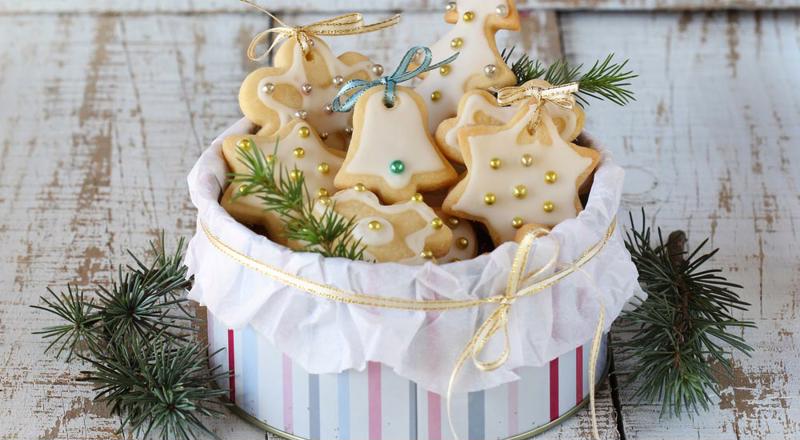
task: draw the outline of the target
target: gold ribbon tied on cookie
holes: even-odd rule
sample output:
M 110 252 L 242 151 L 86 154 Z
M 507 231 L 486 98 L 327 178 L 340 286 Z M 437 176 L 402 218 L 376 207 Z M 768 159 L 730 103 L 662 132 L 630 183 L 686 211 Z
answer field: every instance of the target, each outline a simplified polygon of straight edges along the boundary
M 520 86 L 512 86 L 503 88 L 498 91 L 497 98 L 498 105 L 503 106 L 509 106 L 519 104 L 525 102 L 534 101 L 537 105 L 535 116 L 531 120 L 529 127 L 531 134 L 537 128 L 541 121 L 541 110 L 546 103 L 551 103 L 567 110 L 571 110 L 576 104 L 574 95 L 580 90 L 579 83 L 575 82 L 557 86 L 545 86 L 546 82 L 539 79 L 533 79 Z
M 204 222 L 200 222 L 201 228 L 210 243 L 219 251 L 244 267 L 268 277 L 299 292 L 323 299 L 360 306 L 411 311 L 439 312 L 493 305 L 497 306 L 468 341 L 453 367 L 448 384 L 446 397 L 448 420 L 454 436 L 458 439 L 451 415 L 451 398 L 456 381 L 466 361 L 471 358 L 477 369 L 487 372 L 495 370 L 505 364 L 511 353 L 511 344 L 509 334 L 509 321 L 511 309 L 520 298 L 532 296 L 553 287 L 565 278 L 577 272 L 583 274 L 594 284 L 593 278 L 581 269 L 604 249 L 616 230 L 616 218 L 614 218 L 602 237 L 572 262 L 558 265 L 559 249 L 558 241 L 554 242 L 555 250 L 543 266 L 531 272 L 527 268 L 529 258 L 536 249 L 535 245 L 538 240 L 547 236 L 549 231 L 542 229 L 534 230 L 525 235 L 519 245 L 514 258 L 504 293 L 483 298 L 467 300 L 415 300 L 350 292 L 312 280 L 306 279 L 244 254 L 226 243 L 209 229 Z M 598 321 L 593 336 L 589 360 L 589 391 L 593 437 L 599 440 L 594 403 L 595 373 L 605 322 L 605 309 L 602 301 L 599 297 Z M 499 332 L 503 334 L 503 350 L 495 359 L 486 361 L 480 358 L 490 340 Z
M 313 38 L 317 36 L 341 36 L 363 34 L 388 28 L 399 23 L 400 15 L 395 15 L 385 20 L 368 25 L 364 23 L 364 17 L 359 13 L 350 13 L 322 20 L 303 26 L 292 26 L 288 25 L 264 8 L 249 0 L 240 0 L 244 3 L 264 13 L 277 22 L 280 26 L 264 30 L 255 36 L 248 47 L 247 54 L 248 58 L 253 61 L 261 61 L 284 40 L 295 39 L 301 48 L 304 54 L 308 53 L 315 44 Z M 274 34 L 274 39 L 269 47 L 259 55 L 257 51 L 258 46 L 267 41 Z

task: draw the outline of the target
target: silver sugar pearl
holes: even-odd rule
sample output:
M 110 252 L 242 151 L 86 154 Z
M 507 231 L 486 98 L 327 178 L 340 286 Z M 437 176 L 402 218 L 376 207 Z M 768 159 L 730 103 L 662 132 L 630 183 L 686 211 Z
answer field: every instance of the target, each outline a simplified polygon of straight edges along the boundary
M 340 86 L 344 83 L 344 79 L 342 76 L 338 75 L 334 77 L 332 81 L 335 86 Z
M 490 64 L 485 66 L 483 70 L 485 75 L 488 77 L 494 77 L 497 72 L 497 66 L 493 64 Z
M 328 114 L 332 114 L 333 112 L 333 108 L 331 104 L 326 104 L 323 108 L 324 112 Z
M 449 2 L 446 6 L 446 8 L 445 8 L 447 12 L 453 12 L 457 10 L 457 3 L 455 2 Z
M 300 119 L 304 120 L 307 119 L 308 115 L 308 112 L 304 110 L 299 110 L 294 113 L 294 117 Z
M 348 127 L 345 129 L 345 133 L 348 135 L 352 135 L 353 133 L 353 129 L 352 127 Z
M 267 94 L 271 94 L 273 93 L 275 89 L 275 85 L 272 83 L 265 83 L 262 87 L 261 89 L 263 93 Z
M 371 70 L 376 76 L 380 76 L 383 75 L 384 71 L 384 67 L 383 66 L 379 64 L 374 64 L 376 65 L 373 65 Z
M 499 16 L 504 17 L 506 17 L 508 14 L 508 7 L 505 5 L 498 5 L 496 8 L 496 12 Z
M 306 94 L 307 95 L 311 94 L 312 90 L 312 85 L 308 83 L 306 83 L 302 85 L 301 88 L 302 93 Z
M 324 140 L 328 139 L 329 135 L 330 134 L 326 132 L 322 132 L 320 135 L 320 137 L 323 141 Z

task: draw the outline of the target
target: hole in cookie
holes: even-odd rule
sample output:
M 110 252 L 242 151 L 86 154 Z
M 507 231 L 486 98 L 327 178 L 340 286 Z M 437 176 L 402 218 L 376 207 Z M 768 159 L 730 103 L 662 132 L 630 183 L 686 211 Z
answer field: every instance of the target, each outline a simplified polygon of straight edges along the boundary
M 392 109 L 396 107 L 398 105 L 399 97 L 396 96 L 393 102 L 391 102 L 385 98 L 384 97 L 383 103 L 385 108 L 388 109 Z
M 309 53 L 305 54 L 305 60 L 309 62 L 313 62 L 315 57 L 313 52 L 307 52 Z

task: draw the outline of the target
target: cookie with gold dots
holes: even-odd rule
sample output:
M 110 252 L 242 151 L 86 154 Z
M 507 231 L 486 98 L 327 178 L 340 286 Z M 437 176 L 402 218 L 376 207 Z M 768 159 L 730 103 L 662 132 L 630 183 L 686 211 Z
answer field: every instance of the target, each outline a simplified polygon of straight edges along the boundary
M 328 146 L 344 150 L 349 143 L 351 114 L 334 112 L 330 105 L 341 86 L 350 79 L 372 79 L 383 74 L 383 68 L 373 63 L 365 56 L 355 52 L 347 52 L 337 57 L 322 39 L 311 36 L 313 43 L 306 54 L 297 39 L 289 39 L 281 45 L 274 57 L 274 67 L 266 67 L 258 69 L 247 76 L 240 89 L 239 100 L 242 111 L 249 120 L 262 127 L 258 135 L 271 135 L 295 118 L 304 119 L 315 129 Z
M 524 102 L 519 105 L 511 106 L 499 106 L 494 95 L 483 90 L 476 90 L 465 93 L 460 102 L 457 116 L 443 121 L 437 129 L 435 137 L 440 150 L 451 160 L 463 164 L 463 158 L 458 141 L 458 131 L 464 127 L 479 125 L 500 126 L 509 122 L 519 111 L 521 107 L 529 104 Z M 585 115 L 581 107 L 576 105 L 569 109 L 561 107 L 553 103 L 547 102 L 544 107 L 557 127 L 562 139 L 568 142 L 575 140 L 583 130 L 585 119 Z M 545 89 L 552 86 L 544 80 L 533 80 L 525 84 Z
M 249 171 L 241 161 L 239 150 L 256 148 L 260 149 L 268 160 L 276 160 L 279 167 L 285 169 L 289 178 L 296 178 L 297 172 L 301 172 L 311 197 L 326 197 L 334 193 L 336 189 L 333 183 L 334 177 L 343 163 L 343 152 L 327 147 L 312 127 L 303 120 L 293 120 L 272 136 L 239 135 L 226 138 L 223 143 L 222 152 L 227 163 L 232 172 L 243 174 Z M 233 183 L 226 190 L 221 201 L 222 206 L 237 220 L 246 224 L 256 224 L 264 226 L 271 238 L 285 245 L 283 223 L 277 215 L 264 209 L 263 202 L 255 195 L 236 197 L 240 185 Z
M 516 84 L 516 76 L 506 64 L 497 48 L 495 36 L 499 30 L 519 31 L 520 19 L 514 0 L 456 0 L 448 3 L 445 15 L 445 21 L 454 25 L 450 31 L 438 41 L 430 46 L 434 59 L 445 59 L 457 52 L 461 53 L 454 62 L 435 71 L 429 72 L 417 86 L 417 90 L 427 101 L 429 108 L 430 124 L 433 131 L 445 119 L 455 116 L 459 102 L 465 91 L 476 89 L 488 89 L 505 87 Z
M 438 209 L 436 212 L 442 222 L 452 230 L 453 236 L 453 241 L 449 251 L 446 255 L 436 261 L 441 264 L 467 260 L 471 259 L 476 257 L 478 252 L 477 236 L 472 223 L 468 220 L 449 215 Z
M 537 105 L 533 104 L 522 107 L 516 116 L 505 126 L 478 126 L 462 128 L 459 133 L 459 142 L 468 172 L 448 195 L 442 207 L 446 213 L 485 223 L 495 245 L 514 239 L 516 232 L 526 224 L 552 226 L 566 219 L 575 217 L 582 208 L 578 191 L 599 163 L 600 153 L 593 149 L 582 147 L 566 141 L 560 135 L 558 129 L 547 111 L 537 112 Z M 531 122 L 538 119 L 538 123 L 531 132 Z
M 378 262 L 397 262 L 407 264 L 422 264 L 428 261 L 435 261 L 448 253 L 453 239 L 452 231 L 443 220 L 425 203 L 421 195 L 416 195 L 405 202 L 392 205 L 382 205 L 377 196 L 362 185 L 338 192 L 329 199 L 319 203 L 316 209 L 321 212 L 325 206 L 332 206 L 337 213 L 346 218 L 353 218 L 356 222 L 352 237 L 360 241 L 365 247 L 366 258 Z

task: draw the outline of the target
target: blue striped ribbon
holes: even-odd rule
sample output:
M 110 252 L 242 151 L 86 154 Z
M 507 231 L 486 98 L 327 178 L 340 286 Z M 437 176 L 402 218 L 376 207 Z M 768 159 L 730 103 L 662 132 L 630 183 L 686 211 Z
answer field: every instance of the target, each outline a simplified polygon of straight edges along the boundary
M 370 89 L 379 86 L 385 86 L 384 97 L 384 103 L 390 108 L 394 106 L 396 97 L 396 88 L 397 84 L 408 81 L 422 74 L 453 62 L 459 56 L 458 52 L 441 62 L 431 65 L 432 53 L 430 48 L 418 46 L 412 48 L 406 53 L 398 67 L 391 75 L 370 81 L 355 79 L 348 81 L 337 94 L 332 103 L 333 110 L 337 112 L 348 112 L 352 110 L 360 97 Z M 421 51 L 424 56 L 420 65 L 409 72 L 409 68 L 415 57 Z

